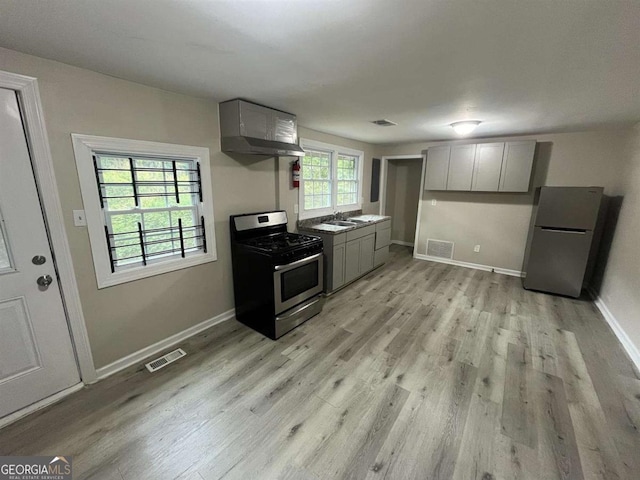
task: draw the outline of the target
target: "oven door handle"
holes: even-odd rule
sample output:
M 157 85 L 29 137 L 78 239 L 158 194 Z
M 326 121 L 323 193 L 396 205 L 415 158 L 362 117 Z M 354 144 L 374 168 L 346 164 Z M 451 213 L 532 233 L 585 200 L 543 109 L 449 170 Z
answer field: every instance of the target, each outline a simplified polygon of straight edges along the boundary
M 284 265 L 278 265 L 273 268 L 277 271 L 284 271 L 299 267 L 300 266 L 315 261 L 323 255 L 322 251 L 321 253 L 315 254 L 311 256 L 291 263 Z

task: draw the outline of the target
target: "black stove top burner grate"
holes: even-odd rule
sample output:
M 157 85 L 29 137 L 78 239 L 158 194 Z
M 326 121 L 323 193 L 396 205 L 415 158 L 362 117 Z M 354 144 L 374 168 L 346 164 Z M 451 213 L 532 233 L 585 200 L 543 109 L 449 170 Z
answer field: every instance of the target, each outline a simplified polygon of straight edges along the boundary
M 282 233 L 278 234 L 255 237 L 243 241 L 246 245 L 264 250 L 273 252 L 280 251 L 284 251 L 302 246 L 311 245 L 320 241 L 318 238 L 306 235 L 290 233 Z

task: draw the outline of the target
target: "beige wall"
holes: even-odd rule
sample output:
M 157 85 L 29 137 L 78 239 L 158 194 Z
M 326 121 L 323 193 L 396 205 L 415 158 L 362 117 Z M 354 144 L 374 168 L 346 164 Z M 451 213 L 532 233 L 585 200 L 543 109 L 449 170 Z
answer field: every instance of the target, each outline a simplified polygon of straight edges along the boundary
M 532 209 L 534 190 L 526 194 L 512 194 L 424 191 L 422 196 L 419 241 L 416 247 L 419 254 L 426 254 L 426 238 L 455 241 L 454 259 L 461 261 L 520 271 L 522 267 Z M 624 147 L 628 133 L 627 129 L 571 133 L 538 135 L 451 142 L 445 143 L 466 143 L 531 139 L 538 140 L 534 170 L 534 186 L 547 185 L 574 185 L 578 186 L 603 185 L 607 194 L 615 193 L 620 169 L 625 162 Z M 446 142 L 431 142 L 382 147 L 379 152 L 384 155 L 399 155 L 419 153 L 430 146 Z M 472 251 L 475 245 L 482 246 L 479 254 Z M 436 205 L 432 206 L 432 200 L 436 200 Z
M 38 79 L 60 196 L 84 313 L 95 364 L 98 368 L 233 308 L 233 292 L 229 237 L 228 215 L 281 208 L 288 210 L 291 229 L 295 228 L 294 206 L 297 202 L 297 189 L 291 189 L 289 158 L 279 159 L 241 155 L 231 157 L 220 152 L 217 104 L 211 100 L 176 94 L 48 60 L 0 48 L 0 70 L 31 76 Z M 98 291 L 86 227 L 73 227 L 72 209 L 83 209 L 70 134 L 79 133 L 199 146 L 210 148 L 218 261 L 104 289 Z M 301 128 L 300 136 L 365 151 L 363 191 L 365 199 L 363 209 L 367 212 L 377 211 L 377 204 L 369 204 L 372 145 Z
M 415 239 L 415 233 L 419 199 L 422 169 L 422 158 L 418 157 L 414 159 L 392 159 L 387 162 L 385 203 L 385 214 L 392 216 L 392 226 L 391 239 L 394 240 L 413 244 Z
M 313 140 L 344 147 L 364 151 L 363 178 L 363 213 L 378 213 L 379 207 L 379 202 L 371 203 L 370 199 L 371 179 L 372 159 L 375 155 L 375 146 L 370 144 L 316 131 L 300 126 L 297 131 L 300 138 Z M 297 215 L 295 211 L 295 205 L 299 203 L 298 195 L 300 190 L 292 188 L 291 175 L 291 165 L 295 158 L 291 157 L 281 157 L 276 162 L 277 204 L 279 208 L 287 211 L 289 222 L 289 229 L 293 232 L 296 228 Z
M 47 60 L 0 48 L 0 69 L 38 78 L 56 175 L 93 355 L 98 368 L 234 307 L 228 224 L 229 214 L 284 208 L 289 214 L 291 229 L 295 227 L 294 205 L 298 203 L 298 190 L 290 187 L 290 158 L 272 159 L 249 156 L 230 157 L 220 152 L 217 105 L 209 100 L 175 94 Z M 70 137 L 71 132 L 209 147 L 211 155 L 218 261 L 101 290 L 97 288 L 86 227 L 73 227 L 72 210 L 83 208 Z M 520 137 L 513 138 L 536 138 L 539 143 L 535 176 L 535 185 L 604 185 L 608 194 L 625 195 L 602 284 L 601 295 L 636 344 L 640 345 L 639 263 L 635 249 L 639 239 L 640 177 L 640 131 L 637 127 L 631 137 L 633 141 L 627 151 L 622 147 L 630 135 L 628 131 L 606 131 Z M 475 194 L 423 192 L 419 253 L 424 253 L 424 242 L 428 236 L 456 241 L 456 259 L 518 270 L 521 266 L 531 210 L 532 195 Z M 418 154 L 434 142 L 380 147 L 299 127 L 301 137 L 363 150 L 365 154 L 363 189 L 365 213 L 377 213 L 379 204 L 369 202 L 372 156 Z M 482 245 L 481 253 L 475 255 L 471 249 L 476 242 Z M 431 207 L 431 199 L 437 199 L 437 206 Z
M 271 159 L 242 158 L 234 159 L 220 153 L 217 104 L 209 100 L 179 95 L 70 66 L 0 48 L 0 70 L 32 76 L 38 79 L 57 180 L 85 318 L 96 367 L 100 367 L 234 307 L 228 224 L 230 214 L 275 208 L 276 200 L 275 161 Z M 97 289 L 88 236 L 86 227 L 73 227 L 72 209 L 83 209 L 70 136 L 71 132 L 208 147 L 211 153 L 212 176 L 218 261 L 104 289 Z
M 635 346 L 640 352 L 640 180 L 640 123 L 629 134 L 626 166 L 618 172 L 620 178 L 619 187 L 615 193 L 617 197 L 613 203 L 612 213 L 610 217 L 613 221 L 609 223 L 609 230 L 604 237 L 611 236 L 610 249 L 607 249 L 609 242 L 603 242 L 602 260 L 606 260 L 604 271 L 599 287 L 599 295 Z M 620 208 L 618 213 L 618 203 Z

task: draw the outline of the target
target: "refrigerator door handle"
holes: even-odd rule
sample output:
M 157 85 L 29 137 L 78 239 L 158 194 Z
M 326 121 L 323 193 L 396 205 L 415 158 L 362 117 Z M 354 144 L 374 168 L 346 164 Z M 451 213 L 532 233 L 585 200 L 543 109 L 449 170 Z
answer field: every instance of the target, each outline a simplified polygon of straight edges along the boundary
M 560 229 L 545 227 L 541 227 L 541 230 L 549 232 L 560 233 L 573 234 L 584 235 L 586 234 L 586 230 L 578 230 L 564 229 Z

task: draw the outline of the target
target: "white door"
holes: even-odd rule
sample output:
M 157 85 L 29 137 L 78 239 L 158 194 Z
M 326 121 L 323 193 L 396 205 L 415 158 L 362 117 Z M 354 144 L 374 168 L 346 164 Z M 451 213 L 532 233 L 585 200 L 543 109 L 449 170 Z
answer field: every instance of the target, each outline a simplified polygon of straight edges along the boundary
M 47 235 L 37 192 L 17 98 L 14 91 L 0 88 L 0 400 L 0 418 L 78 383 L 79 376 Z

